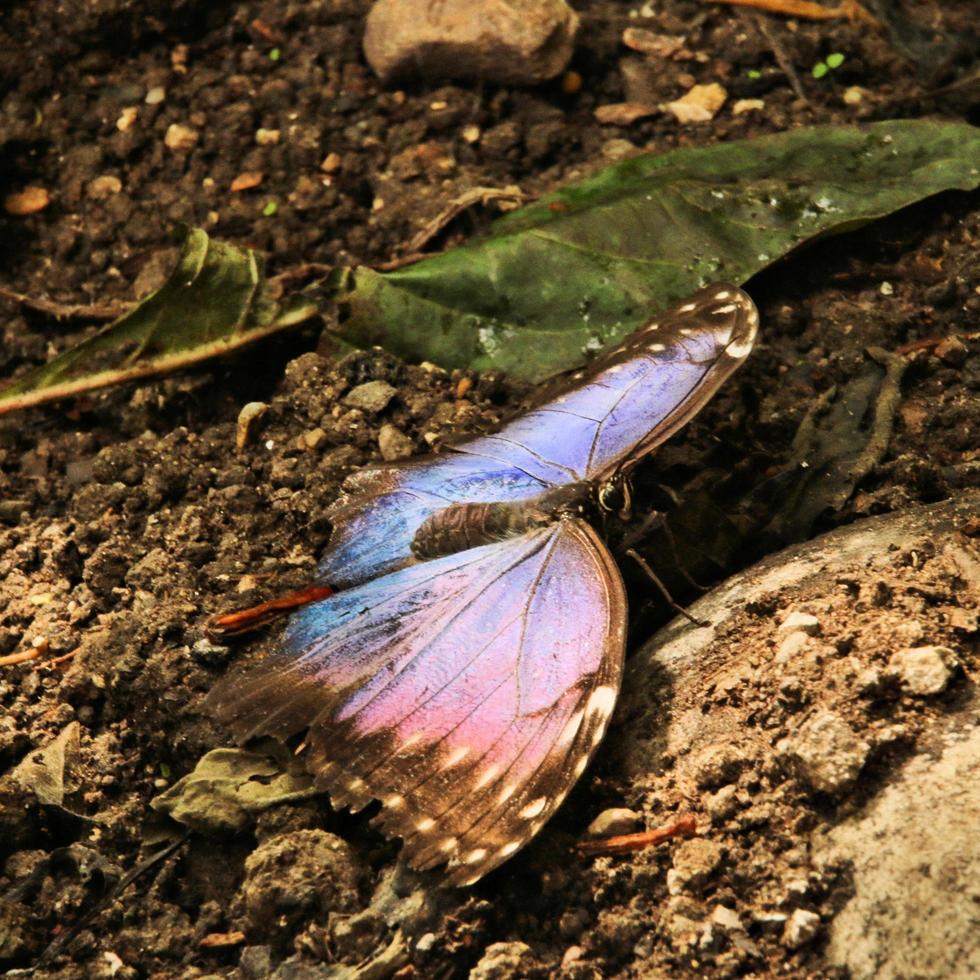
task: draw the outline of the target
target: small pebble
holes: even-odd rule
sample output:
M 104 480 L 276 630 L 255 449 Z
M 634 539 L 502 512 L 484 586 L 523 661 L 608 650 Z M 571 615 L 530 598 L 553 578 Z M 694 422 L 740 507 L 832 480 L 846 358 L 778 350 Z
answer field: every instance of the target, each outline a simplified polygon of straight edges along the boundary
M 194 129 L 183 124 L 175 123 L 169 126 L 164 138 L 166 147 L 176 152 L 185 152 L 191 150 L 197 143 L 199 139 L 199 133 Z
M 356 408 L 368 413 L 377 413 L 386 408 L 397 392 L 393 386 L 384 381 L 374 380 L 359 385 L 349 391 L 343 400 L 345 405 L 351 408 Z
M 591 838 L 599 838 L 629 834 L 638 831 L 642 825 L 642 819 L 639 814 L 629 808 L 610 808 L 602 812 L 590 823 L 585 834 Z
M 779 632 L 799 631 L 810 636 L 820 635 L 820 623 L 817 617 L 811 614 L 799 611 L 791 611 L 784 618 L 778 628 Z
M 144 100 L 147 105 L 156 105 L 162 103 L 166 97 L 166 90 L 161 86 L 156 86 L 149 89 Z
M 765 107 L 764 101 L 760 99 L 739 99 L 734 104 L 732 108 L 732 114 L 737 116 L 743 114 L 753 111 L 762 111 Z
M 242 451 L 249 440 L 251 431 L 256 422 L 265 414 L 269 406 L 262 402 L 250 402 L 243 406 L 237 419 L 235 445 L 237 450 Z
M 904 690 L 915 695 L 931 695 L 940 693 L 946 689 L 953 675 L 953 670 L 957 662 L 955 653 L 952 649 L 942 646 L 925 646 L 898 651 L 889 661 L 889 673 L 896 677 Z
M 122 183 L 119 177 L 114 175 L 102 175 L 89 182 L 87 186 L 87 194 L 90 199 L 98 201 L 106 199 L 118 193 L 122 190 Z
M 327 435 L 323 428 L 318 427 L 306 432 L 301 436 L 306 449 L 314 450 L 320 448 L 327 440 Z
M 469 980 L 505 980 L 512 977 L 526 976 L 534 965 L 533 950 L 524 942 L 497 942 L 488 946 L 480 960 L 469 974 Z
M 393 424 L 387 423 L 381 427 L 378 438 L 379 449 L 382 457 L 385 461 L 390 462 L 408 458 L 412 455 L 414 448 L 414 442 Z
M 255 134 L 255 142 L 259 145 L 274 145 L 279 143 L 280 139 L 280 130 L 276 129 L 272 129 L 258 128 Z
M 713 911 L 711 917 L 711 922 L 718 926 L 726 932 L 744 932 L 745 928 L 737 912 L 723 905 L 717 905 Z
M 125 132 L 132 128 L 137 120 L 139 111 L 137 107 L 131 106 L 123 109 L 116 121 L 116 128 L 121 132 Z
M 795 909 L 786 925 L 783 934 L 783 944 L 789 948 L 796 949 L 810 942 L 817 934 L 820 924 L 820 916 L 813 912 L 802 909 Z

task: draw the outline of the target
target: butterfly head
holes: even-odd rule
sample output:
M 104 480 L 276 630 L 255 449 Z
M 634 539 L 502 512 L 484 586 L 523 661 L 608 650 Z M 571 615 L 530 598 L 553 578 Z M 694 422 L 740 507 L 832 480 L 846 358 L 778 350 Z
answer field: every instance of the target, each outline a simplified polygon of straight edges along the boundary
M 632 518 L 632 501 L 631 482 L 626 472 L 620 471 L 600 483 L 596 492 L 596 501 L 600 512 L 604 515 L 612 514 L 625 523 Z

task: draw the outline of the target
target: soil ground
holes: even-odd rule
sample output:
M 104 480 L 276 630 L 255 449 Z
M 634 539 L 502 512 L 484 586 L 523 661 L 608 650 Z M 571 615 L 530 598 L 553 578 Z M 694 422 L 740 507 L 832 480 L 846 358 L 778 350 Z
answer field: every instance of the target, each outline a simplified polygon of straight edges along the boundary
M 34 975 L 56 977 L 333 976 L 384 948 L 392 933 L 382 914 L 364 915 L 374 882 L 394 864 L 398 848 L 321 798 L 268 811 L 240 836 L 187 839 L 124 888 L 117 884 L 152 851 L 148 802 L 229 737 L 205 710 L 203 697 L 231 662 L 268 644 L 269 634 L 226 647 L 206 640 L 208 618 L 306 584 L 331 529 L 321 514 L 351 469 L 377 458 L 380 426 L 395 424 L 421 453 L 433 442 L 489 427 L 522 404 L 529 391 L 496 376 L 477 378 L 461 397 L 460 375 L 414 367 L 375 351 L 334 363 L 317 351 L 316 327 L 192 373 L 108 391 L 0 420 L 0 657 L 39 642 L 61 664 L 0 667 L 0 773 L 8 772 L 76 723 L 79 744 L 57 806 L 0 777 L 0 968 L 29 967 L 58 937 L 71 936 Z M 161 284 L 176 253 L 171 228 L 181 222 L 266 251 L 273 273 L 302 262 L 377 264 L 386 260 L 465 189 L 516 185 L 531 196 L 636 150 L 705 144 L 818 123 L 924 116 L 980 122 L 976 89 L 957 84 L 970 68 L 974 0 L 901 4 L 904 40 L 842 20 L 810 24 L 681 0 L 648 4 L 577 0 L 584 27 L 571 68 L 583 79 L 578 91 L 560 80 L 533 89 L 423 83 L 383 90 L 359 54 L 366 2 L 14 2 L 0 12 L 0 102 L 0 198 L 29 184 L 47 188 L 52 204 L 27 219 L 0 213 L 0 285 L 71 304 L 132 301 Z M 859 374 L 868 345 L 892 351 L 934 338 L 961 337 L 911 354 L 889 450 L 843 507 L 823 517 L 820 528 L 949 498 L 980 482 L 980 257 L 980 195 L 954 193 L 935 198 L 864 230 L 794 255 L 748 285 L 761 310 L 764 339 L 734 383 L 645 470 L 642 483 L 684 495 L 704 474 L 751 459 L 756 470 L 786 462 L 799 424 L 817 395 Z M 671 846 L 643 858 L 581 860 L 568 849 L 603 808 L 630 805 L 652 826 L 671 817 L 612 752 L 600 758 L 539 841 L 470 891 L 442 897 L 403 960 L 369 975 L 464 977 L 479 962 L 479 976 L 836 976 L 820 937 L 790 946 L 763 919 L 765 862 L 798 861 L 790 838 L 838 817 L 832 801 L 803 802 L 792 826 L 723 820 L 731 858 L 706 872 L 706 905 L 757 911 L 748 932 L 699 944 L 663 927 Z M 653 103 L 674 100 L 695 82 L 717 81 L 735 98 L 762 98 L 764 109 L 684 127 L 666 113 L 622 127 L 599 125 L 592 110 L 634 96 L 638 85 Z M 96 329 L 78 317 L 57 321 L 11 303 L 2 307 L 1 378 L 41 362 Z M 976 664 L 976 610 L 941 568 L 914 593 L 931 607 L 957 611 L 921 640 L 950 643 Z M 641 72 L 620 39 L 626 26 L 651 25 L 684 38 L 696 57 Z M 398 389 L 388 407 L 373 415 L 340 404 L 350 387 L 377 378 Z M 635 581 L 631 647 L 639 647 L 668 616 Z M 241 406 L 256 399 L 270 404 L 252 441 L 236 451 L 234 430 Z M 786 782 L 776 767 L 750 761 L 740 789 L 765 796 Z M 825 633 L 844 643 L 854 611 L 841 602 L 824 610 Z M 830 885 L 797 901 L 829 920 L 843 899 Z M 887 583 L 900 621 L 916 616 L 900 575 Z M 163 141 L 174 122 L 197 132 L 193 147 L 174 153 Z M 731 657 L 771 656 L 771 634 L 732 646 Z M 458 242 L 487 219 L 481 212 L 455 222 L 439 244 Z M 929 720 L 957 707 L 962 689 L 912 712 Z M 820 80 L 809 69 L 831 51 L 845 54 L 843 66 Z M 259 188 L 230 194 L 231 180 L 253 170 L 266 174 Z M 805 99 L 797 95 L 778 62 L 795 65 Z M 757 556 L 747 547 L 727 564 L 730 572 Z M 818 700 L 822 674 L 800 680 Z M 709 811 L 707 796 L 685 801 L 698 815 Z M 256 142 L 257 130 L 279 130 L 278 142 Z M 137 120 L 122 130 L 116 121 L 135 105 Z

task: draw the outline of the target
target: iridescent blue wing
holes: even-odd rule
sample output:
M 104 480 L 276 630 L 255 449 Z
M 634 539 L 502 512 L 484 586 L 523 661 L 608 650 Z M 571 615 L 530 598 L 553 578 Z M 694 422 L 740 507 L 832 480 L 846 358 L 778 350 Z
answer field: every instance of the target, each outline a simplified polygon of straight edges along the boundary
M 605 479 L 627 460 L 637 459 L 665 440 L 696 414 L 751 351 L 758 325 L 758 314 L 750 297 L 733 285 L 712 285 L 671 308 L 628 337 L 620 347 L 605 353 L 586 370 L 571 377 L 561 390 L 541 407 L 523 414 L 495 434 L 472 440 L 456 447 L 462 453 L 521 468 L 531 476 L 549 484 Z
M 276 653 L 244 675 L 226 680 L 212 696 L 214 706 L 241 739 L 264 734 L 282 738 L 307 729 L 308 766 L 336 805 L 359 809 L 376 797 L 384 804 L 378 820 L 386 833 L 404 837 L 406 855 L 415 868 L 448 862 L 448 881 L 468 885 L 510 857 L 542 827 L 581 774 L 602 737 L 618 692 L 624 653 L 625 597 L 619 571 L 590 526 L 570 519 L 523 536 L 414 565 L 317 603 L 294 616 Z
M 704 289 L 670 309 L 570 379 L 543 406 L 518 416 L 498 433 L 464 442 L 441 456 L 408 464 L 367 468 L 347 481 L 341 499 L 326 512 L 336 529 L 318 570 L 323 582 L 344 588 L 404 566 L 411 560 L 410 544 L 416 530 L 427 517 L 451 503 L 532 499 L 551 487 L 584 479 L 603 479 L 628 460 L 638 458 L 666 439 L 700 409 L 751 350 L 758 323 L 757 311 L 748 295 L 732 285 L 715 285 Z

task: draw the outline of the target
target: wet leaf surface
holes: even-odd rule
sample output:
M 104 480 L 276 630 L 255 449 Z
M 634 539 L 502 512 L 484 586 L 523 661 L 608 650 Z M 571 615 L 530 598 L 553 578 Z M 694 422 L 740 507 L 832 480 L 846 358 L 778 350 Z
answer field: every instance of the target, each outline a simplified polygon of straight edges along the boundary
M 980 130 L 963 124 L 891 120 L 866 127 L 815 127 L 759 138 L 627 159 L 495 222 L 490 235 L 465 246 L 386 274 L 363 268 L 354 273 L 346 300 L 349 310 L 343 337 L 364 346 L 378 344 L 410 360 L 434 362 L 448 368 L 502 369 L 533 382 L 583 363 L 588 354 L 612 345 L 671 302 L 712 281 L 743 282 L 801 244 L 826 235 L 851 230 L 940 191 L 980 185 Z

